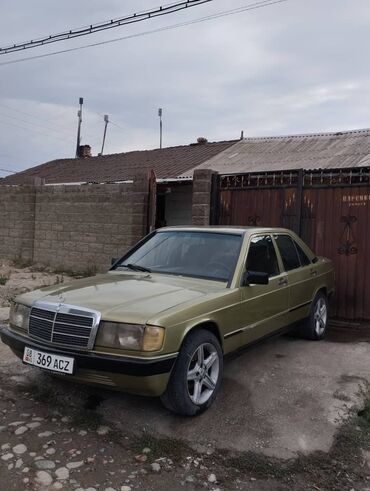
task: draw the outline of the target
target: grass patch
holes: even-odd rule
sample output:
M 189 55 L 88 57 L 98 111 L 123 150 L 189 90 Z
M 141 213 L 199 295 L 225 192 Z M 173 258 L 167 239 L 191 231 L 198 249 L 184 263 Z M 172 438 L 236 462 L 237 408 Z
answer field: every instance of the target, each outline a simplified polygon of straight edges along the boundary
M 282 461 L 257 453 L 250 451 L 244 452 L 234 455 L 229 456 L 227 455 L 222 459 L 222 464 L 228 468 L 234 469 L 244 474 L 252 475 L 253 477 L 265 479 L 277 477 L 283 477 L 287 472 L 287 464 Z
M 50 270 L 49 266 L 44 264 L 33 264 L 30 268 L 32 272 L 49 272 Z
M 69 276 L 75 278 L 80 278 L 91 277 L 96 275 L 98 271 L 98 269 L 96 265 L 90 265 L 83 269 L 79 270 L 70 269 L 60 266 L 52 270 L 53 274 L 57 274 Z
M 370 399 L 365 402 L 364 408 L 359 411 L 358 411 L 357 415 L 359 419 L 359 423 L 370 429 Z
M 71 419 L 70 424 L 72 427 L 75 426 L 82 428 L 96 431 L 99 426 L 103 425 L 104 421 L 103 417 L 100 413 L 93 410 L 87 409 L 82 410 L 78 410 L 71 415 Z
M 65 394 L 59 393 L 57 389 L 47 383 L 31 383 L 27 384 L 20 384 L 15 386 L 16 391 L 23 394 L 29 394 L 35 401 L 43 404 L 51 408 L 59 408 L 66 404 L 66 399 Z M 70 426 L 80 427 L 86 429 L 95 430 L 104 423 L 102 415 L 94 410 L 82 408 L 75 409 L 69 405 L 70 409 L 66 415 L 70 418 Z
M 64 283 L 64 276 L 62 275 L 57 275 L 55 281 L 54 280 L 54 285 L 56 285 Z
M 21 384 L 16 386 L 16 391 L 24 393 L 29 393 L 34 400 L 44 404 L 47 404 L 51 406 L 57 406 L 61 403 L 57 390 L 50 385 L 46 384 L 31 383 L 26 385 Z
M 245 452 L 233 454 L 227 451 L 220 452 L 217 457 L 218 462 L 230 472 L 235 471 L 238 475 L 243 474 L 262 479 L 278 478 L 284 481 L 297 480 L 304 480 L 308 483 L 317 483 L 320 489 L 347 489 L 350 482 L 361 482 L 366 479 L 368 473 L 362 465 L 361 450 L 370 450 L 370 393 L 367 393 L 364 406 L 358 413 L 354 413 L 342 427 L 338 430 L 331 448 L 329 452 L 318 451 L 289 460 L 268 457 L 254 452 Z
M 4 286 L 7 282 L 9 278 L 3 275 L 0 275 L 0 286 Z
M 19 269 L 22 269 L 30 267 L 32 265 L 32 261 L 30 260 L 24 259 L 20 256 L 16 256 L 12 261 L 14 266 Z
M 153 459 L 161 457 L 170 457 L 173 461 L 179 460 L 185 456 L 193 454 L 194 452 L 187 444 L 180 440 L 172 438 L 157 438 L 145 432 L 140 436 L 136 438 L 133 445 L 133 450 L 139 454 L 144 448 L 150 448 L 151 452 L 150 454 Z
M 19 269 L 30 268 L 31 272 L 50 273 L 63 276 L 69 276 L 75 278 L 80 278 L 91 277 L 97 275 L 98 269 L 96 265 L 89 265 L 85 268 L 79 269 L 66 268 L 61 265 L 54 268 L 50 267 L 50 265 L 42 264 L 33 264 L 30 260 L 25 260 L 21 257 L 17 257 L 12 260 L 14 266 Z

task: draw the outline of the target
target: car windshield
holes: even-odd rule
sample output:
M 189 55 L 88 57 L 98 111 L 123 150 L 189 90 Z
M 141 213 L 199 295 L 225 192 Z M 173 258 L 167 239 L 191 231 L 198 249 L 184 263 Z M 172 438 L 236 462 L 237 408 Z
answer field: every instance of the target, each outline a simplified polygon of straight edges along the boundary
M 241 235 L 236 234 L 192 231 L 164 231 L 157 232 L 132 253 L 123 257 L 119 263 L 115 265 L 115 269 L 127 268 L 133 270 L 196 277 L 221 281 L 229 281 L 233 275 L 240 249 L 242 240 Z

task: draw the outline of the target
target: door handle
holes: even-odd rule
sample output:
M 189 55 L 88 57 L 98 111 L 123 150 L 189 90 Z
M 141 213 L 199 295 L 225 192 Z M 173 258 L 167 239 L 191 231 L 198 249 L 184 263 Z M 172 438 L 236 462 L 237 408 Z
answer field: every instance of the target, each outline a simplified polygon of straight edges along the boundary
M 318 274 L 317 270 L 313 270 L 315 269 L 311 270 L 310 271 L 310 275 L 312 276 L 316 276 Z
M 284 286 L 288 285 L 288 281 L 287 278 L 282 278 L 278 281 L 278 285 L 280 286 Z

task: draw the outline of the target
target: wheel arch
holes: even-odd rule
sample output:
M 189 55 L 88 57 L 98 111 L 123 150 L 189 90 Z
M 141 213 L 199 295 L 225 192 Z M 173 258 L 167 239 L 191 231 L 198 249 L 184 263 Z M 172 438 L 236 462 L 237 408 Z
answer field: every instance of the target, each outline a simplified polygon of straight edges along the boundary
M 326 298 L 327 307 L 329 310 L 330 312 L 330 299 L 333 293 L 328 289 L 326 285 L 320 285 L 322 286 L 318 287 L 312 300 L 311 306 L 313 303 L 318 294 L 324 294 Z
M 316 292 L 314 298 L 320 293 L 323 293 L 328 299 L 328 290 L 326 286 L 324 285 L 323 285 L 319 287 Z
M 312 302 L 319 293 L 323 293 L 326 297 L 329 303 L 334 294 L 334 289 L 330 289 L 327 285 L 320 285 L 315 292 L 314 296 L 312 300 Z
M 215 321 L 211 320 L 205 320 L 197 323 L 192 326 L 189 326 L 187 330 L 185 332 L 181 342 L 181 347 L 187 337 L 196 330 L 203 329 L 208 331 L 214 334 L 218 340 L 220 344 L 222 350 L 223 352 L 223 338 L 220 331 L 218 324 Z

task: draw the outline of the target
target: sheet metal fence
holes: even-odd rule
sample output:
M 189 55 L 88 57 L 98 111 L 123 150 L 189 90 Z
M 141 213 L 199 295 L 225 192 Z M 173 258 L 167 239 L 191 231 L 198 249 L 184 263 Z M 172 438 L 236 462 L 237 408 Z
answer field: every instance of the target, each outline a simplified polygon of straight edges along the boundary
M 319 170 L 309 171 L 304 170 L 220 175 L 216 176 L 213 185 L 211 215 L 211 223 L 223 225 L 279 226 L 292 229 L 298 233 L 317 254 L 332 258 L 336 272 L 336 291 L 332 306 L 332 316 L 348 321 L 370 321 L 370 167 L 362 168 Z

